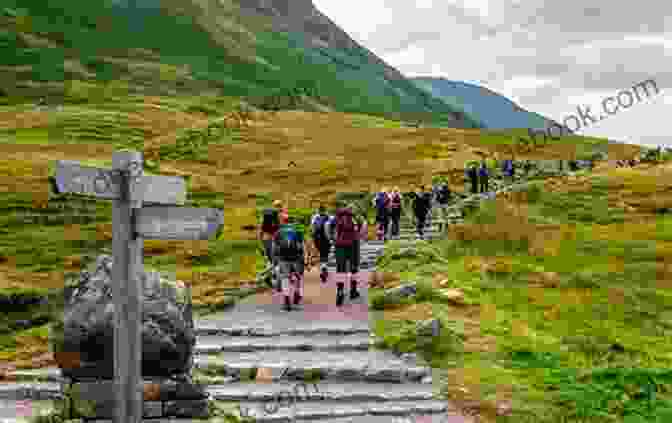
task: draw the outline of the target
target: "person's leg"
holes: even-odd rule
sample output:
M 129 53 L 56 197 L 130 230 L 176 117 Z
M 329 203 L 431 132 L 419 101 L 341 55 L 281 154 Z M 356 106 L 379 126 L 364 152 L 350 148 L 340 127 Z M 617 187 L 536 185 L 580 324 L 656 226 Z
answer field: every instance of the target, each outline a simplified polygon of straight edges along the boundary
M 292 269 L 292 263 L 284 260 L 278 260 L 277 267 L 278 271 L 277 275 L 279 280 L 280 286 L 280 291 L 282 292 L 284 299 L 284 303 L 285 309 L 289 311 L 291 309 L 290 296 L 290 282 L 289 280 Z
M 396 208 L 395 210 L 394 208 L 393 220 L 393 224 L 392 231 L 393 229 L 393 234 L 392 234 L 395 238 L 399 236 L 399 224 L 401 212 L 401 208 Z
M 273 241 L 271 240 L 263 240 L 264 250 L 267 259 L 269 264 L 273 263 L 272 262 L 272 245 Z
M 350 249 L 350 263 L 351 265 L 350 270 L 351 274 L 350 279 L 350 299 L 357 299 L 360 295 L 357 289 L 358 281 L 357 276 L 359 268 L 359 241 L 356 241 Z
M 335 251 L 337 266 L 336 274 L 334 279 L 335 279 L 337 287 L 336 301 L 336 305 L 340 307 L 343 303 L 344 297 L 344 288 L 345 282 L 347 278 L 347 271 L 346 262 L 347 258 L 345 250 L 343 247 L 339 247 L 335 247 Z
M 305 264 L 302 256 L 297 261 L 294 266 L 297 278 L 295 281 L 292 298 L 295 305 L 299 303 L 303 297 L 303 284 L 304 280 Z
M 321 269 L 320 274 L 321 272 L 321 278 L 322 282 L 326 282 L 328 275 L 328 262 L 330 249 L 331 245 L 328 241 L 323 241 L 320 245 L 320 257 Z

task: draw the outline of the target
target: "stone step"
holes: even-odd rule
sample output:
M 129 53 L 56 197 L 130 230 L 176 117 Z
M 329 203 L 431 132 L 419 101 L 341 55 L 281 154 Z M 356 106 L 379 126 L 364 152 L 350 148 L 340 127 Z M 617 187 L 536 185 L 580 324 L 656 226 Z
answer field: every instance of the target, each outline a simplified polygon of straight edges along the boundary
M 0 399 L 0 422 L 5 423 L 28 423 L 34 420 L 35 417 L 44 414 L 54 411 L 56 409 L 56 405 L 55 401 L 49 400 L 37 400 L 30 398 L 20 400 L 14 400 Z
M 326 418 L 337 418 L 375 416 L 385 416 L 388 422 L 394 422 L 394 416 L 408 416 L 414 414 L 438 414 L 455 409 L 446 401 L 430 400 L 428 401 L 404 401 L 379 403 L 381 402 L 359 402 L 347 403 L 330 401 L 298 402 L 293 405 L 283 403 L 251 402 L 239 403 L 242 414 L 255 418 L 257 423 L 268 423 L 321 421 Z
M 447 412 L 446 413 L 430 414 L 412 414 L 404 416 L 392 416 L 376 415 L 354 416 L 342 418 L 337 417 L 335 418 L 319 419 L 318 423 L 476 423 L 472 417 L 466 417 L 457 413 Z
M 359 333 L 352 335 L 325 335 L 321 334 L 309 336 L 283 335 L 271 337 L 228 336 L 204 335 L 198 337 L 195 347 L 195 352 L 199 354 L 210 354 L 222 352 L 252 352 L 262 350 L 284 350 L 301 351 L 324 350 L 368 350 L 371 344 L 369 333 Z
M 327 316 L 320 315 L 313 318 L 307 318 L 306 313 L 278 313 L 278 306 L 273 304 L 253 304 L 238 304 L 234 310 L 218 312 L 201 319 L 195 319 L 195 331 L 198 336 L 207 335 L 260 336 L 296 335 L 311 336 L 317 334 L 350 335 L 361 333 L 370 334 L 370 327 L 368 319 L 356 320 L 331 319 Z
M 0 384 L 0 400 L 7 401 L 25 400 L 28 399 L 36 401 L 45 401 L 57 399 L 61 397 L 61 386 L 59 382 L 4 382 Z M 50 368 L 57 371 L 60 376 L 59 368 Z
M 238 382 L 221 385 L 211 385 L 207 389 L 213 399 L 225 401 L 273 401 L 274 399 L 291 397 L 297 401 L 398 401 L 431 400 L 436 398 L 433 385 L 429 383 L 419 383 L 397 384 L 392 383 L 332 382 L 325 382 L 303 383 L 281 383 L 277 382 L 267 383 L 244 383 Z
M 220 353 L 216 355 L 199 355 L 194 357 L 194 367 L 212 375 L 227 376 L 238 378 L 259 368 L 275 369 L 282 372 L 273 376 L 278 380 L 303 380 L 311 375 L 319 374 L 321 379 L 347 381 L 389 382 L 400 383 L 412 381 L 417 383 L 427 376 L 431 376 L 431 369 L 407 362 L 388 351 L 370 349 L 366 351 L 335 352 L 329 351 L 291 351 L 287 350 L 261 351 L 250 353 Z

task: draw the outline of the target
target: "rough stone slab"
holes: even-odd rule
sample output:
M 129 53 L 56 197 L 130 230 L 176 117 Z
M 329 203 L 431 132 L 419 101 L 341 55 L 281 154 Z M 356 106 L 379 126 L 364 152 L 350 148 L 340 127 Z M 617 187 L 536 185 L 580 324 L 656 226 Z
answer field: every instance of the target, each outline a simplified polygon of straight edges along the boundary
M 413 384 L 377 383 L 365 383 L 359 382 L 343 383 L 318 381 L 314 383 L 303 383 L 299 382 L 291 383 L 242 383 L 238 382 L 225 385 L 214 385 L 209 387 L 208 391 L 213 399 L 225 401 L 270 401 L 276 398 L 280 398 L 289 393 L 298 401 L 314 401 L 318 400 L 339 401 L 381 401 L 430 400 L 434 398 L 433 385 Z
M 301 335 L 308 336 L 319 334 L 350 335 L 359 333 L 370 334 L 370 327 L 368 319 L 364 320 L 330 320 L 324 316 L 311 320 L 306 318 L 305 313 L 284 313 L 276 304 L 238 304 L 233 310 L 217 313 L 195 322 L 195 330 L 198 336 L 205 335 L 256 336 Z
M 451 413 L 441 413 L 439 414 L 431 414 L 396 416 L 367 415 L 363 416 L 355 416 L 340 418 L 319 419 L 319 423 L 475 423 L 474 418 Z
M 0 422 L 23 423 L 29 423 L 32 418 L 39 415 L 48 413 L 52 411 L 56 408 L 56 402 L 51 400 L 35 400 L 21 401 L 0 399 Z
M 273 337 L 224 336 L 220 335 L 199 335 L 195 349 L 196 353 L 239 352 L 251 352 L 261 350 L 300 350 L 304 351 L 315 350 L 368 350 L 370 343 L 369 333 L 359 333 L 353 335 L 339 336 L 319 334 L 310 336 L 300 335 L 281 335 Z
M 194 361 L 195 367 L 217 371 L 227 376 L 236 376 L 242 371 L 258 368 L 287 369 L 283 378 L 289 379 L 300 378 L 308 370 L 318 371 L 326 375 L 326 379 L 345 380 L 371 380 L 395 382 L 412 381 L 420 381 L 423 377 L 431 374 L 431 368 L 413 366 L 395 356 L 392 352 L 372 349 L 368 351 L 337 352 L 323 351 L 262 351 L 251 353 L 222 353 L 215 356 L 197 356 Z
M 59 383 L 51 382 L 40 383 L 22 382 L 9 382 L 7 383 L 0 383 L 0 400 L 9 400 L 13 401 L 20 400 L 33 400 L 37 401 L 58 399 L 61 398 L 61 386 Z
M 209 416 L 208 404 L 208 400 L 195 400 L 191 401 L 171 401 L 163 402 L 163 417 L 195 417 L 197 418 Z
M 414 414 L 425 414 L 442 413 L 451 408 L 446 401 L 407 401 L 386 403 L 366 402 L 357 402 L 349 403 L 326 401 L 305 402 L 292 404 L 288 398 L 275 403 L 253 402 L 245 402 L 241 403 L 242 414 L 256 418 L 257 423 L 321 420 L 321 419 L 372 416 L 385 416 L 390 423 L 393 416 L 406 416 Z
M 21 369 L 7 372 L 7 375 L 14 378 L 18 381 L 52 382 L 57 383 L 66 381 L 67 379 L 61 376 L 60 368 L 52 366 L 38 369 L 31 369 L 27 370 Z

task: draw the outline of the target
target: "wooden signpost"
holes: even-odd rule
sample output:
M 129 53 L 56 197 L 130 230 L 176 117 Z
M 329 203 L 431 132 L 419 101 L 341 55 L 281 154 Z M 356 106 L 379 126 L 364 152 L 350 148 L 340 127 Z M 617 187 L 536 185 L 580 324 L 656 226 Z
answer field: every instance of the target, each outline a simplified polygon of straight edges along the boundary
M 142 343 L 141 335 L 142 321 L 142 287 L 139 276 L 143 268 L 143 239 L 180 240 L 206 240 L 213 236 L 223 224 L 223 213 L 220 209 L 173 207 L 184 203 L 186 196 L 186 185 L 183 178 L 177 177 L 143 175 L 143 158 L 140 152 L 114 152 L 112 169 L 81 166 L 78 162 L 58 161 L 54 183 L 56 192 L 90 196 L 100 199 L 113 200 L 112 224 L 113 228 L 112 250 L 114 261 L 112 275 L 112 292 L 115 309 L 114 343 L 115 411 L 114 423 L 140 423 L 142 419 L 143 386 L 141 377 Z

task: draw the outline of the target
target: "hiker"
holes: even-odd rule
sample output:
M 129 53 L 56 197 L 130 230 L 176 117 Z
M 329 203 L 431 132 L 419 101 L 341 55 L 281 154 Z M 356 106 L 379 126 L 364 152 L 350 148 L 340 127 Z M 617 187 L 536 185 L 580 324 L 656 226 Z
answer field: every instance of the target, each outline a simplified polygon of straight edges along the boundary
M 394 239 L 398 238 L 399 234 L 399 223 L 401 215 L 402 200 L 400 191 L 398 186 L 395 186 L 393 190 L 389 195 L 389 206 L 388 210 L 390 215 L 391 223 L 391 238 Z
M 488 191 L 488 182 L 489 172 L 485 160 L 482 160 L 482 162 L 478 172 L 478 176 L 480 183 L 480 193 L 484 193 Z
M 368 240 L 368 225 L 365 213 L 354 213 L 353 217 L 358 235 L 358 236 L 353 243 L 353 262 L 354 267 L 359 268 L 361 253 L 361 245 Z M 352 211 L 353 205 L 348 206 Z
M 466 173 L 468 178 L 471 185 L 471 190 L 472 194 L 474 194 L 478 193 L 478 172 L 476 166 L 477 165 L 471 164 L 467 169 Z
M 296 305 L 300 302 L 303 296 L 303 280 L 305 264 L 304 241 L 303 234 L 298 230 L 297 226 L 292 219 L 288 219 L 288 223 L 281 224 L 274 239 L 273 252 L 277 265 L 277 276 L 280 282 L 280 290 L 284 296 L 284 304 L 285 310 L 290 311 L 292 301 Z
M 443 206 L 447 205 L 447 204 L 451 198 L 452 194 L 448 185 L 446 182 L 442 183 L 439 193 L 441 198 L 440 203 Z
M 335 241 L 335 252 L 337 267 L 335 278 L 337 286 L 336 304 L 339 308 L 343 304 L 345 295 L 344 287 L 349 278 L 350 280 L 350 299 L 357 299 L 360 295 L 356 287 L 358 282 L 356 276 L 358 272 L 359 259 L 356 255 L 357 245 L 356 241 L 360 235 L 357 229 L 351 208 L 344 207 L 337 210 L 334 224 L 332 225 Z
M 323 283 L 327 282 L 328 274 L 328 265 L 329 253 L 331 249 L 331 242 L 328 235 L 327 227 L 330 217 L 326 210 L 326 206 L 322 205 L 318 208 L 318 212 L 313 217 L 311 222 L 312 232 L 312 237 L 316 247 L 319 251 L 320 257 L 320 278 Z
M 271 286 L 279 287 L 279 285 L 275 279 L 275 268 L 276 264 L 272 250 L 273 244 L 273 240 L 280 226 L 279 209 L 283 206 L 280 200 L 273 201 L 273 207 L 265 209 L 262 216 L 262 224 L 258 234 L 258 238 L 263 244 L 263 250 L 265 257 L 272 269 L 271 274 Z
M 424 239 L 424 228 L 426 224 L 426 220 L 427 216 L 430 211 L 431 207 L 431 198 L 429 193 L 425 192 L 425 186 L 421 185 L 419 190 L 414 193 L 413 204 L 413 210 L 415 215 L 416 221 L 416 227 L 419 239 Z
M 515 171 L 514 170 L 513 160 L 509 159 L 508 159 L 504 161 L 503 170 L 503 174 L 513 182 L 514 176 Z
M 384 241 L 387 237 L 389 222 L 389 216 L 388 209 L 390 205 L 389 202 L 389 198 L 387 192 L 387 188 L 382 188 L 380 192 L 378 192 L 374 198 L 374 205 L 376 209 L 377 238 L 377 239 Z

